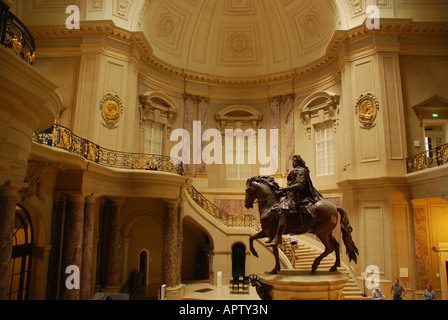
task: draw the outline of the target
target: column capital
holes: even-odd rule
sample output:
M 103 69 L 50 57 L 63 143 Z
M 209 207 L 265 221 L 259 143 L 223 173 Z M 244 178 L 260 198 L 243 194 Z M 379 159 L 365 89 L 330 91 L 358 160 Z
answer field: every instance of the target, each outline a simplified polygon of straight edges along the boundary
M 168 208 L 177 208 L 181 206 L 181 199 L 163 199 L 163 200 L 165 204 Z
M 8 182 L 7 182 L 1 186 L 0 187 L 0 196 L 12 197 L 17 196 L 18 198 L 18 193 L 20 189 L 20 187 L 13 185 L 12 185 Z
M 119 207 L 123 206 L 124 203 L 126 199 L 124 198 L 119 198 L 111 197 L 106 199 L 109 200 L 114 206 Z
M 85 199 L 86 203 L 96 203 L 96 200 L 100 197 L 102 196 L 100 194 L 92 193 L 87 195 L 86 195 Z
M 66 200 L 70 201 L 79 202 L 84 202 L 85 200 L 86 195 L 82 193 L 78 193 L 62 192 L 62 194 L 66 199 Z

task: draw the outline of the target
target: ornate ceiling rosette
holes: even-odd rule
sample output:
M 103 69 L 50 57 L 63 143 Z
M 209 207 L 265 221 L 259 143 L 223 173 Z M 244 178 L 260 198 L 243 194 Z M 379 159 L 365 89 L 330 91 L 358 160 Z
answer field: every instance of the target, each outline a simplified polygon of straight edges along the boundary
M 113 93 L 109 92 L 104 95 L 100 103 L 100 109 L 102 117 L 106 126 L 110 128 L 116 127 L 118 123 L 123 112 L 123 103 L 121 99 L 118 94 Z
M 377 115 L 379 108 L 379 102 L 375 95 L 371 92 L 367 92 L 360 95 L 356 103 L 355 109 L 355 113 L 358 117 L 358 119 L 361 123 L 364 128 L 369 129 L 374 126 Z

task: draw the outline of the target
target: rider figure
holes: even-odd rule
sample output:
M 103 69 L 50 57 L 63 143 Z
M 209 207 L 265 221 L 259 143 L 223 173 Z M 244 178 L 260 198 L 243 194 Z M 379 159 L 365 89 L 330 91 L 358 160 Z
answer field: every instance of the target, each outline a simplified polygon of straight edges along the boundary
M 280 189 L 287 195 L 279 202 L 279 218 L 278 222 L 277 233 L 273 240 L 265 245 L 272 246 L 279 244 L 282 242 L 281 238 L 285 231 L 286 230 L 287 218 L 286 214 L 291 213 L 295 213 L 299 215 L 297 216 L 301 218 L 299 210 L 303 211 L 307 214 L 313 215 L 310 209 L 311 205 L 324 198 L 313 186 L 312 182 L 309 176 L 309 170 L 304 161 L 299 154 L 292 157 L 292 164 L 294 168 L 289 174 L 287 178 L 287 187 Z

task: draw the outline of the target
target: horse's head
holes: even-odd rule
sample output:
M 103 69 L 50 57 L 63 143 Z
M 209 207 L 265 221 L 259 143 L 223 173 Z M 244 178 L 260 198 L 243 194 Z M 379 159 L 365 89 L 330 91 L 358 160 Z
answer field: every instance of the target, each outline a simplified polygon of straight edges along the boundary
M 247 180 L 246 185 L 245 207 L 249 209 L 253 207 L 254 201 L 260 196 L 259 203 L 269 204 L 266 200 L 275 201 L 283 194 L 279 186 L 272 177 L 266 176 L 256 176 Z
M 250 179 L 248 179 L 246 183 L 245 198 L 245 207 L 248 209 L 253 208 L 253 204 L 255 200 L 257 197 L 257 191 L 256 186 L 254 186 L 255 183 L 251 177 Z

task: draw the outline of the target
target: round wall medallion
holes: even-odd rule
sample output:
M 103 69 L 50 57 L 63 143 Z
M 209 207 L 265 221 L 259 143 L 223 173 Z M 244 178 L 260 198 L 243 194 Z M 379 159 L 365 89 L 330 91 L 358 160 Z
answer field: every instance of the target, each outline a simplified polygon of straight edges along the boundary
M 358 98 L 355 109 L 355 113 L 358 115 L 358 119 L 365 128 L 369 128 L 373 126 L 379 109 L 379 103 L 377 99 L 373 93 L 368 92 L 368 93 L 363 94 Z
M 166 38 L 172 36 L 174 32 L 176 27 L 175 25 L 175 21 L 172 17 L 168 15 L 164 15 L 160 20 L 158 25 L 158 29 L 161 36 Z
M 242 55 L 246 53 L 250 48 L 250 42 L 249 38 L 245 35 L 241 33 L 237 33 L 233 35 L 232 35 L 229 41 L 229 48 L 233 54 L 238 55 Z
M 103 119 L 106 125 L 111 128 L 116 126 L 119 121 L 120 117 L 123 112 L 123 104 L 121 98 L 116 94 L 112 93 L 108 93 L 103 96 L 100 104 L 100 108 Z

